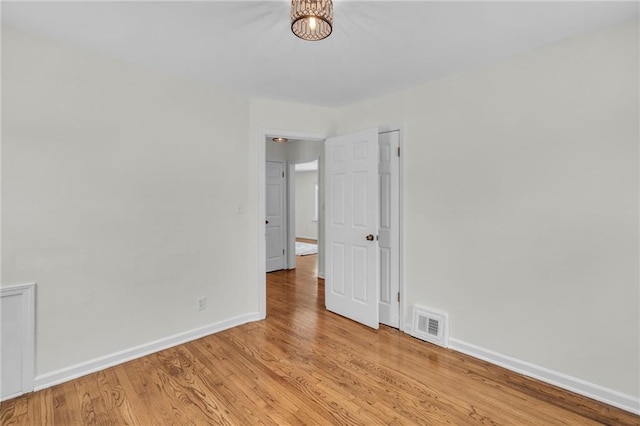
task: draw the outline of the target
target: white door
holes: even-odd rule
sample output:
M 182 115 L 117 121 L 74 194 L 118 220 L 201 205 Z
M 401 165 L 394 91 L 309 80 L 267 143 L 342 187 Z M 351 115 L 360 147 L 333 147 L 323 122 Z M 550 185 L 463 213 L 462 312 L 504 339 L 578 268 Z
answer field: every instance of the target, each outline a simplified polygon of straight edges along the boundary
M 266 205 L 266 271 L 269 272 L 284 269 L 285 265 L 285 206 L 284 163 L 267 161 L 266 164 L 266 195 L 265 199 Z
M 376 237 L 378 225 L 378 137 L 377 128 L 328 139 L 325 143 L 325 230 L 326 242 L 325 301 L 327 309 L 373 328 L 378 328 L 379 320 L 379 286 L 378 251 Z
M 380 222 L 379 231 L 380 288 L 379 308 L 380 312 L 379 322 L 397 328 L 399 327 L 399 229 L 400 225 L 399 214 L 399 157 L 398 153 L 399 141 L 399 131 L 394 131 L 379 134 L 379 177 L 380 205 L 379 218 Z

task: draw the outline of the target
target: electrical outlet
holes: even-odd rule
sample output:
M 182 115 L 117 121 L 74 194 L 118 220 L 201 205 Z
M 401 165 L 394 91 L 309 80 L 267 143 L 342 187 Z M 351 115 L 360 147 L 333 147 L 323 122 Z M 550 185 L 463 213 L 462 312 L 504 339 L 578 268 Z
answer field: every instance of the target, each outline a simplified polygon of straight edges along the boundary
M 198 310 L 202 310 L 206 309 L 206 297 L 199 297 L 197 300 L 197 304 Z

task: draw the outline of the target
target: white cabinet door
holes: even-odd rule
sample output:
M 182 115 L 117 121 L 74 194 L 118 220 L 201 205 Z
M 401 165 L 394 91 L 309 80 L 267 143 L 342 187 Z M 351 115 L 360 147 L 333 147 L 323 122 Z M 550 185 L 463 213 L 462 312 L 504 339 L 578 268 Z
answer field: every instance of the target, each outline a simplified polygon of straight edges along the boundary
M 379 281 L 378 250 L 376 238 L 378 223 L 379 198 L 378 185 L 378 137 L 377 128 L 328 139 L 325 144 L 325 224 L 326 246 L 325 301 L 327 309 L 373 328 L 378 328 L 379 298 Z
M 285 238 L 286 226 L 285 217 L 285 206 L 284 163 L 267 161 L 266 164 L 266 271 L 269 272 L 284 269 L 285 265 Z

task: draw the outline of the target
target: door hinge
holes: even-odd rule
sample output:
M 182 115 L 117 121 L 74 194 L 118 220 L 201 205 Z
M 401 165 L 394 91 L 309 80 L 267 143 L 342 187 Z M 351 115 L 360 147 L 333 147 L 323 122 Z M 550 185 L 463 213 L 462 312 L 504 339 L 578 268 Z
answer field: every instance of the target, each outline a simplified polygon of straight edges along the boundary
M 282 175 L 283 179 L 285 177 L 285 173 L 283 170 Z
M 285 253 L 285 249 L 283 249 L 283 256 Z
M 400 147 L 397 147 L 397 156 L 400 157 Z
M 398 291 L 397 296 L 397 301 L 399 304 L 400 300 L 400 294 Z

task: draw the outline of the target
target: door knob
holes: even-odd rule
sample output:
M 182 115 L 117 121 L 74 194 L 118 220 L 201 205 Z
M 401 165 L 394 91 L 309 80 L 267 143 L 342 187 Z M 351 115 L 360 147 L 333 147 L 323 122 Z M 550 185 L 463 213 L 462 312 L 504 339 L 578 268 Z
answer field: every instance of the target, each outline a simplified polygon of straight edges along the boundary
M 267 220 L 265 220 L 265 224 L 269 224 L 269 221 Z
M 365 237 L 367 241 L 372 241 L 374 240 L 374 236 L 373 234 L 369 234 Z

